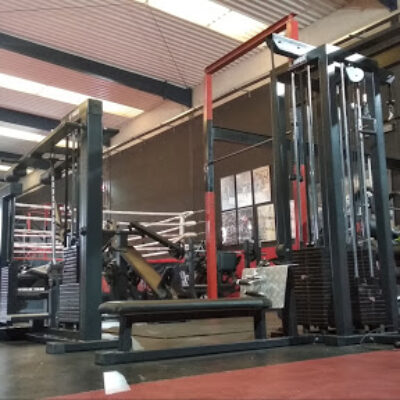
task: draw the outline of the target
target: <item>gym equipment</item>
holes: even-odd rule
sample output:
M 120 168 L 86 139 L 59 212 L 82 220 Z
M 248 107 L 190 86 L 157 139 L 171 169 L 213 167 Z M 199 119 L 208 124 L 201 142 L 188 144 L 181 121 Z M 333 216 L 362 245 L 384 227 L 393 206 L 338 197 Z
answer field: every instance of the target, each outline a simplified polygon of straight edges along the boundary
M 139 301 L 107 302 L 100 306 L 101 313 L 118 317 L 120 322 L 118 350 L 112 351 L 96 352 L 95 363 L 102 365 L 149 361 L 236 351 L 244 351 L 286 345 L 287 340 L 278 339 L 274 340 L 266 340 L 266 330 L 265 311 L 272 305 L 268 299 L 254 299 L 187 300 L 149 301 Z M 240 317 L 251 316 L 254 320 L 254 341 L 230 344 L 223 344 L 208 346 L 200 346 L 147 351 L 132 351 L 132 324 L 138 322 L 157 322 L 176 321 L 184 319 L 199 319 Z
M 1 298 L 8 297 L 5 330 L 19 329 L 12 321 L 25 319 L 32 322 L 32 327 L 42 329 L 29 337 L 42 341 L 56 340 L 63 342 L 73 339 L 69 347 L 70 351 L 88 349 L 115 347 L 116 341 L 102 341 L 101 317 L 97 309 L 102 300 L 101 282 L 102 276 L 102 165 L 103 133 L 110 134 L 111 130 L 103 130 L 102 121 L 102 102 L 89 99 L 63 118 L 60 124 L 41 142 L 15 165 L 5 179 L 10 183 L 0 194 L 2 198 L 2 245 L 0 249 L 1 269 L 1 276 L 8 276 L 8 289 L 2 287 Z M 35 314 L 13 315 L 11 306 L 17 302 L 12 301 L 18 294 L 17 265 L 12 256 L 14 246 L 10 239 L 14 237 L 15 197 L 44 184 L 50 184 L 51 198 L 50 211 L 51 245 L 38 251 L 47 250 L 51 257 L 47 272 L 47 312 L 39 319 Z M 55 180 L 61 178 L 63 173 L 65 177 L 70 176 L 72 189 L 70 200 L 70 219 L 68 223 L 68 206 L 64 207 L 64 241 L 67 245 L 64 256 L 66 265 L 57 261 L 56 230 L 62 226 L 55 199 Z M 27 220 L 45 221 L 49 218 L 30 216 Z M 27 167 L 34 167 L 37 171 L 27 176 Z M 60 144 L 62 140 L 68 138 L 64 146 Z M 2 314 L 4 306 L 2 301 Z
M 395 269 L 393 259 L 392 236 L 389 223 L 388 194 L 381 97 L 379 90 L 381 84 L 391 82 L 393 78 L 387 71 L 380 69 L 374 61 L 357 54 L 353 54 L 334 46 L 326 45 L 317 48 L 274 33 L 267 41 L 272 52 L 294 59 L 290 66 L 273 71 L 272 84 L 275 178 L 277 237 L 284 259 L 296 265 L 293 270 L 298 321 L 306 330 L 315 329 L 322 333 L 335 332 L 335 336 L 329 336 L 329 343 L 344 344 L 354 343 L 360 329 L 382 329 L 389 333 L 397 333 L 398 327 Z M 298 224 L 297 236 L 298 248 L 293 251 L 290 224 L 290 180 L 293 184 Z M 376 228 L 376 241 L 371 236 L 368 190 L 374 193 Z
M 204 251 L 199 246 L 195 246 L 191 240 L 187 247 L 181 242 L 173 242 L 143 224 L 136 222 L 130 222 L 127 229 L 116 231 L 102 231 L 105 238 L 103 247 L 104 257 L 104 276 L 110 287 L 111 299 L 115 300 L 185 298 L 205 295 L 207 285 L 206 278 L 206 269 Z M 218 252 L 218 287 L 222 295 L 232 294 L 236 287 L 236 279 L 235 274 L 239 259 L 235 252 Z M 138 245 L 130 246 L 129 235 L 133 235 L 154 240 L 156 244 L 163 246 L 169 253 L 172 258 L 172 262 L 146 259 L 140 251 L 145 248 Z M 149 290 L 138 290 L 143 284 L 147 286 Z M 150 245 L 155 246 L 152 241 Z
M 142 297 L 137 288 L 141 279 L 146 283 L 156 298 L 163 299 L 174 297 L 173 289 L 169 286 L 170 281 L 169 277 L 168 270 L 161 276 L 153 267 L 140 253 L 137 249 L 128 245 L 128 233 L 133 230 L 127 231 L 106 232 L 109 237 L 108 242 L 104 247 L 105 253 L 105 277 L 111 288 L 111 294 L 113 299 L 139 299 Z M 136 234 L 144 235 L 158 242 L 169 249 L 171 255 L 179 259 L 184 256 L 184 249 L 181 244 L 176 244 L 162 237 L 162 236 L 138 223 L 131 222 L 129 227 L 134 229 L 133 233 Z
M 245 133 L 215 127 L 213 121 L 213 92 L 212 85 L 213 75 L 225 67 L 264 43 L 266 38 L 273 33 L 284 32 L 289 36 L 297 39 L 298 33 L 298 24 L 295 18 L 295 14 L 291 13 L 273 24 L 252 38 L 245 42 L 205 68 L 204 86 L 205 90 L 204 103 L 204 126 L 203 131 L 205 155 L 204 160 L 205 196 L 206 242 L 206 246 L 207 254 L 206 258 L 207 268 L 207 292 L 208 298 L 214 299 L 218 298 L 217 243 L 216 234 L 215 209 L 214 176 L 214 168 L 216 163 L 241 152 L 249 150 L 241 150 L 230 155 L 215 159 L 214 156 L 214 144 L 215 140 L 225 140 L 248 145 L 252 148 L 267 144 L 271 139 L 264 136 Z

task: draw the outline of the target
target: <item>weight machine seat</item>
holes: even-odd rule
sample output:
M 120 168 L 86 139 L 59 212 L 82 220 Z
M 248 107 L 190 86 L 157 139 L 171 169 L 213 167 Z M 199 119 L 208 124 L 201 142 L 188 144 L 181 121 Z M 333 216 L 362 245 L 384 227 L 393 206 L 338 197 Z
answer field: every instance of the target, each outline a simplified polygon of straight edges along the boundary
M 143 314 L 156 313 L 161 314 L 178 312 L 195 314 L 197 311 L 201 312 L 225 311 L 246 311 L 258 311 L 270 308 L 271 304 L 270 300 L 266 298 L 241 298 L 239 299 L 219 299 L 215 300 L 193 299 L 167 300 L 124 301 L 112 301 L 104 303 L 99 306 L 99 310 L 101 314 L 109 314 L 125 316 Z

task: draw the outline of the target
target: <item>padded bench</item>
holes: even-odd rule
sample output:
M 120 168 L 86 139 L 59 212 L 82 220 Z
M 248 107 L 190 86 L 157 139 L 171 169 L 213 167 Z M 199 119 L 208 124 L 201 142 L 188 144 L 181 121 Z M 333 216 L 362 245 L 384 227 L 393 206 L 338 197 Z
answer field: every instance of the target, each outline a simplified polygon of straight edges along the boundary
M 261 348 L 256 344 L 261 341 L 266 343 L 266 324 L 265 313 L 271 307 L 271 302 L 265 298 L 244 298 L 238 299 L 203 300 L 199 299 L 134 301 L 112 301 L 101 304 L 99 308 L 100 313 L 119 317 L 120 322 L 118 350 L 96 352 L 96 364 L 106 365 L 131 362 L 144 361 L 199 355 L 241 350 L 248 350 Z M 255 341 L 230 344 L 226 344 L 147 351 L 132 351 L 132 324 L 139 322 L 162 322 L 200 319 L 221 318 L 229 317 L 253 317 Z

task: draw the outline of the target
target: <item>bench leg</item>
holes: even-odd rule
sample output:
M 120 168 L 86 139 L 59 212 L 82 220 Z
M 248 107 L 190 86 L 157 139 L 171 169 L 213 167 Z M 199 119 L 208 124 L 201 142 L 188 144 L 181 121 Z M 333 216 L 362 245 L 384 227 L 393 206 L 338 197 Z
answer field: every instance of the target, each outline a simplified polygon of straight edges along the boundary
M 131 351 L 132 349 L 132 336 L 131 338 L 132 330 L 132 322 L 129 318 L 122 316 L 120 318 L 119 337 L 119 341 L 118 350 L 123 351 Z
M 267 339 L 266 324 L 265 310 L 263 310 L 258 312 L 254 315 L 254 333 L 255 339 Z

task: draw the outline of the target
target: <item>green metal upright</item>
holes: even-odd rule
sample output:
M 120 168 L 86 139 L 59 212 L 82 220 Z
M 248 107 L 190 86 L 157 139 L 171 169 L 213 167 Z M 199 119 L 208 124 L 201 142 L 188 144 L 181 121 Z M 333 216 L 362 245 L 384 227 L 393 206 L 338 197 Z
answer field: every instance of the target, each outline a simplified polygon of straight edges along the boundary
M 79 110 L 81 114 L 81 120 L 85 125 L 81 132 L 79 163 L 79 207 L 80 245 L 80 340 L 101 340 L 101 319 L 98 309 L 102 299 L 101 287 L 102 269 L 102 189 L 102 154 L 103 138 L 102 115 L 102 102 L 90 99 L 86 103 L 82 104 Z

